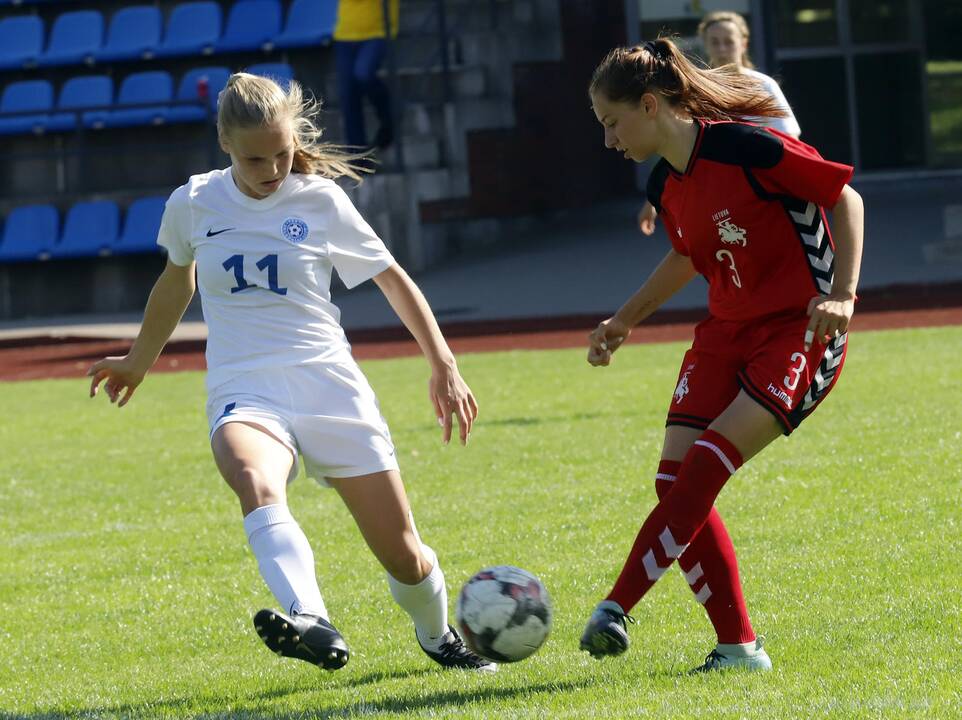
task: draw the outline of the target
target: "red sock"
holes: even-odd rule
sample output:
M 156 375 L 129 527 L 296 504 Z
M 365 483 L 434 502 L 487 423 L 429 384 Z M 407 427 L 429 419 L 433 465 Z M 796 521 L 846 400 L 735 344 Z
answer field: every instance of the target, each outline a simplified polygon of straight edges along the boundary
M 713 507 L 706 522 L 694 537 L 685 552 L 678 560 L 678 564 L 697 601 L 703 605 L 716 632 L 719 643 L 746 643 L 754 640 L 756 636 L 750 622 L 740 583 L 736 556 L 730 537 L 719 513 Z M 682 462 L 662 460 L 659 465 L 655 486 L 660 499 L 672 488 Z
M 641 527 L 620 575 L 607 599 L 616 602 L 627 612 L 632 608 L 685 550 L 696 534 L 709 518 L 715 499 L 728 479 L 742 463 L 741 454 L 729 441 L 717 432 L 708 429 L 695 443 L 685 456 L 673 485 L 651 512 Z

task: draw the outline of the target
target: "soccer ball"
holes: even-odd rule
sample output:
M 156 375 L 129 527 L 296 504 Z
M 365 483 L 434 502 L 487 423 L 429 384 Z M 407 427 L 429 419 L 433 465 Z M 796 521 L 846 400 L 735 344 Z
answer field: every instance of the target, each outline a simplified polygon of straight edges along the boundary
M 519 661 L 531 655 L 542 645 L 550 631 L 552 612 L 550 597 L 540 580 L 528 571 L 512 566 L 485 567 L 466 582 L 459 594 L 456 605 L 456 621 L 466 643 L 472 651 L 488 659 L 502 663 Z

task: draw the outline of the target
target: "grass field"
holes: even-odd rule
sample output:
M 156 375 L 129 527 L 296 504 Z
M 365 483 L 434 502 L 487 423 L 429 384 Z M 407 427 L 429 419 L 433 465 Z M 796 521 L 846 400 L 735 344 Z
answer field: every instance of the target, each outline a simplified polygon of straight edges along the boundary
M 854 337 L 840 386 L 789 441 L 780 441 L 740 471 L 718 501 L 737 545 L 752 618 L 776 666 L 772 674 L 685 675 L 714 645 L 709 624 L 677 571 L 667 574 L 635 610 L 628 654 L 600 663 L 577 651 L 578 638 L 591 607 L 608 589 L 654 496 L 653 482 L 666 408 L 684 345 L 627 346 L 607 370 L 588 368 L 581 350 L 468 355 L 459 361 L 482 406 L 469 448 L 443 447 L 426 398 L 426 365 L 420 358 L 364 363 L 390 422 L 420 531 L 441 557 L 452 599 L 465 578 L 484 565 L 512 563 L 539 573 L 554 597 L 554 633 L 540 653 L 489 678 L 436 671 L 416 646 L 408 619 L 392 602 L 384 578 L 336 495 L 300 478 L 291 488 L 291 508 L 312 540 L 327 605 L 354 652 L 348 667 L 333 675 L 268 653 L 252 630 L 250 615 L 272 601 L 246 545 L 237 503 L 215 471 L 207 446 L 201 374 L 152 375 L 125 410 L 87 399 L 85 380 L 0 384 L 5 419 L 0 428 L 0 717 L 206 717 L 211 718 L 388 717 L 957 718 L 960 714 L 962 506 L 962 327 L 865 333 Z

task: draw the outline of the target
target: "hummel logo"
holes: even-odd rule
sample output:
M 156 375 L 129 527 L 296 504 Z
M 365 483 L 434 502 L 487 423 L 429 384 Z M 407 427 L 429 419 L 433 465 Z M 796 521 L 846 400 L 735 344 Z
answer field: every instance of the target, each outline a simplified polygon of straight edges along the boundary
M 236 228 L 227 228 L 213 232 L 212 228 L 209 228 L 206 234 L 207 237 L 212 237 L 228 231 L 234 230 Z

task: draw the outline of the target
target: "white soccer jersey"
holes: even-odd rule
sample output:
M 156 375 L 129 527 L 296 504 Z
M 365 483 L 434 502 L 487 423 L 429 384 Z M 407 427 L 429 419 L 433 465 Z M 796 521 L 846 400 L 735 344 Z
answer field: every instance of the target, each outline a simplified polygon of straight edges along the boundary
M 339 323 L 340 311 L 330 300 L 331 269 L 335 267 L 346 286 L 353 287 L 392 266 L 394 258 L 336 183 L 320 176 L 291 173 L 274 193 L 261 200 L 244 195 L 236 186 L 229 168 L 195 176 L 171 194 L 166 206 L 157 242 L 168 250 L 170 261 L 183 267 L 196 260 L 198 287 L 208 331 L 206 358 L 208 367 L 207 386 L 209 391 L 238 374 L 267 367 L 286 366 L 310 363 L 352 361 L 348 341 Z
M 760 81 L 768 92 L 774 97 L 780 106 L 788 113 L 786 117 L 747 118 L 752 122 L 770 127 L 798 138 L 801 133 L 801 129 L 785 96 L 778 83 L 768 75 L 752 69 L 744 68 L 742 72 Z

